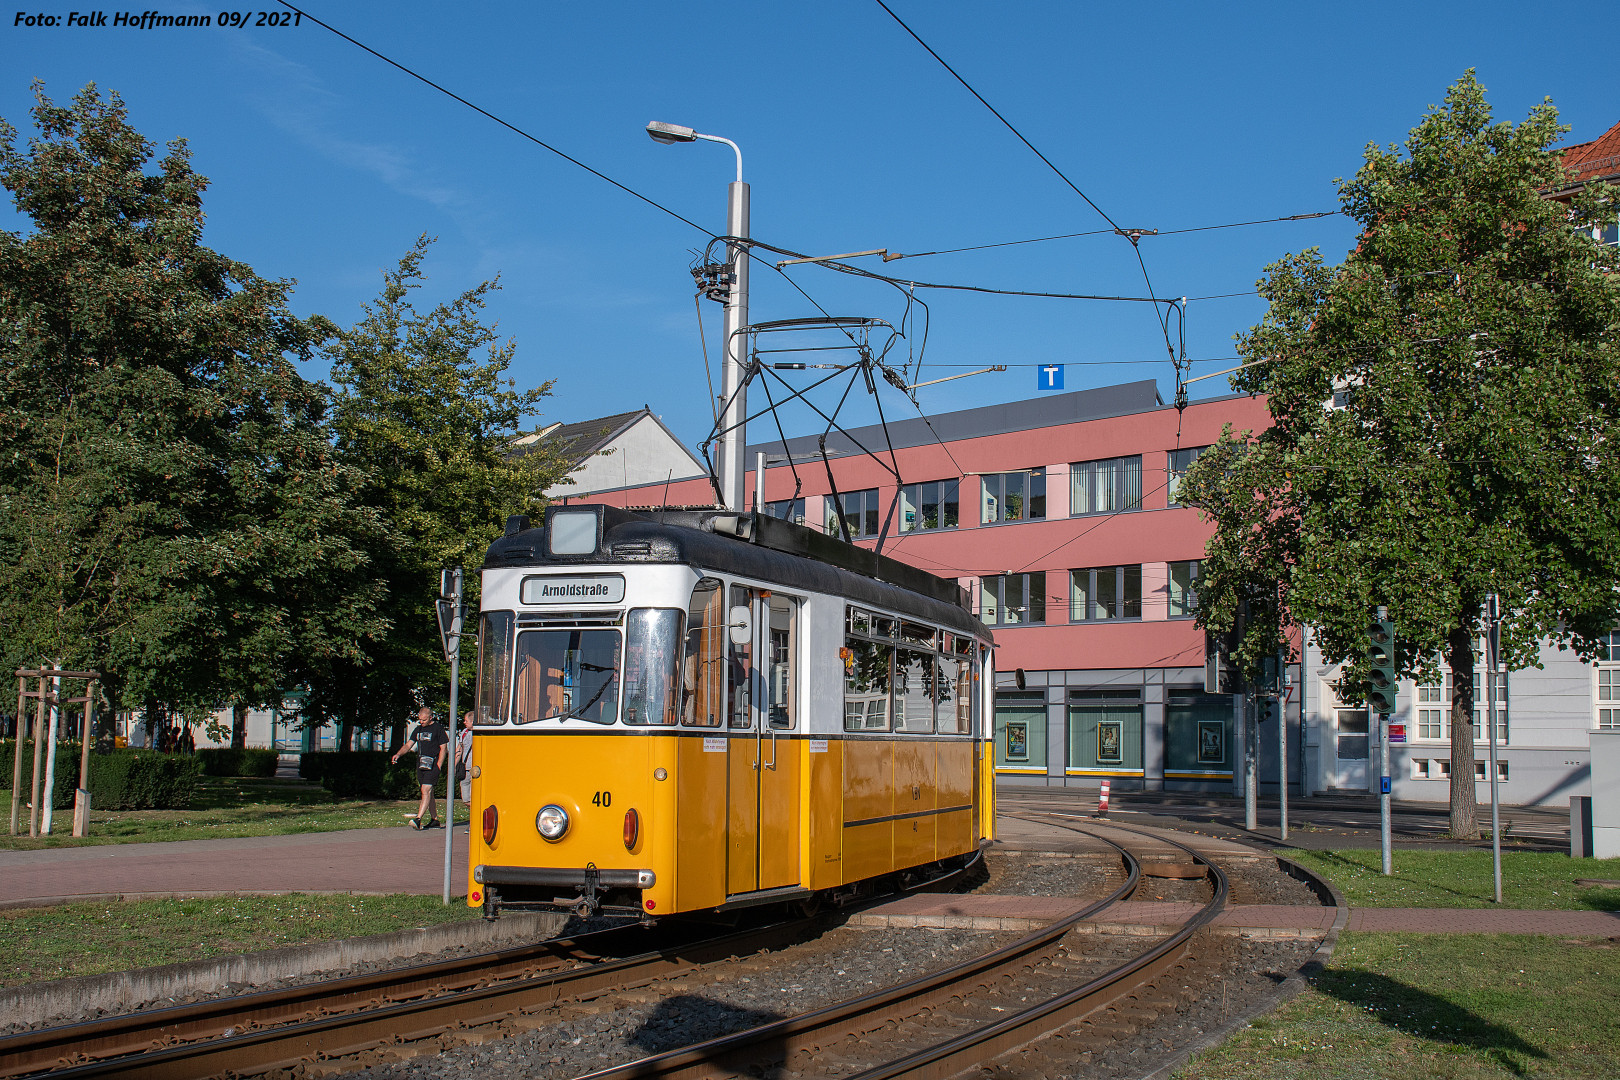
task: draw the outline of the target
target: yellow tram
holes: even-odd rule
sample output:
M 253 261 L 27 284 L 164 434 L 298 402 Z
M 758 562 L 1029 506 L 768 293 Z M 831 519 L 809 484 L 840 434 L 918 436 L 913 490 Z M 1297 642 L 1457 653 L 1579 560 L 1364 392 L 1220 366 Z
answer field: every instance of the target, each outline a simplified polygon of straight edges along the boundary
M 853 894 L 878 877 L 972 858 L 994 833 L 993 778 L 989 741 L 993 640 L 953 583 L 783 520 L 728 512 L 633 513 L 603 506 L 550 507 L 540 529 L 518 517 L 490 548 L 482 573 L 468 902 L 494 917 L 502 908 L 657 916 Z

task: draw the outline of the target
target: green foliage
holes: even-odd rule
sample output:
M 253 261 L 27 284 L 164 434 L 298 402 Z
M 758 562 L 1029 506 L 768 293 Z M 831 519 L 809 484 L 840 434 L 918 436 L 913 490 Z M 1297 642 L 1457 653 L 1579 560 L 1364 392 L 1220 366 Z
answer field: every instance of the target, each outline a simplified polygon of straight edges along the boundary
M 80 744 L 76 741 L 60 740 L 57 745 L 54 773 L 55 777 L 51 804 L 54 810 L 70 809 L 73 805 L 75 791 L 78 785 L 80 761 Z M 32 789 L 34 739 L 27 739 L 22 742 L 22 776 L 19 788 L 25 804 Z M 0 784 L 8 787 L 12 784 L 17 742 L 13 740 L 0 740 Z M 42 792 L 46 782 L 45 759 L 42 755 L 40 762 L 40 784 Z M 23 822 L 27 820 L 26 805 L 21 812 Z
M 194 755 L 166 754 L 145 750 L 124 749 L 105 754 L 91 754 L 89 785 L 93 810 L 186 809 L 194 804 L 203 772 L 202 763 Z
M 198 749 L 196 756 L 202 765 L 204 776 L 231 776 L 269 778 L 275 776 L 279 761 L 279 752 L 269 749 L 241 749 L 222 747 Z
M 1434 671 L 1442 658 L 1454 672 L 1452 775 L 1470 778 L 1473 646 L 1483 631 L 1483 602 L 1492 592 L 1502 597 L 1504 658 L 1511 668 L 1535 665 L 1542 640 L 1560 643 L 1591 659 L 1620 616 L 1620 498 L 1620 342 L 1620 258 L 1571 224 L 1588 225 L 1616 214 L 1616 190 L 1600 184 L 1584 188 L 1569 205 L 1543 197 L 1568 185 L 1554 144 L 1562 132 L 1551 104 L 1536 107 L 1519 126 L 1495 122 L 1471 71 L 1425 116 L 1402 149 L 1368 146 L 1361 171 L 1339 185 L 1343 209 L 1363 227 L 1357 248 L 1332 268 L 1313 250 L 1276 261 L 1258 287 L 1270 305 L 1264 320 L 1238 339 L 1247 366 L 1232 379 L 1236 389 L 1266 395 L 1273 426 L 1259 433 L 1229 431 L 1183 478 L 1183 499 L 1198 505 L 1217 528 L 1200 568 L 1200 622 L 1217 633 L 1228 629 L 1245 599 L 1254 620 L 1238 654 L 1250 671 L 1277 646 L 1286 620 L 1310 626 L 1327 662 L 1344 664 L 1340 692 L 1353 699 L 1363 693 L 1362 642 L 1376 606 L 1386 604 L 1398 628 L 1397 658 L 1402 676 Z M 1453 834 L 1477 836 L 1472 780 L 1453 787 Z
M 36 138 L 19 150 L 14 129 L 0 120 L 0 180 L 33 228 L 25 235 L 0 231 L 0 434 L 8 450 L 0 463 L 0 658 L 14 667 L 46 660 L 102 671 L 109 695 L 126 708 L 157 700 L 182 705 L 228 697 L 265 701 L 298 662 L 360 656 L 357 641 L 383 629 L 375 611 L 381 585 L 367 578 L 365 544 L 377 526 L 374 514 L 353 505 L 362 473 L 338 460 L 325 419 L 325 389 L 300 378 L 292 363 L 309 355 L 315 331 L 287 309 L 288 281 L 271 281 L 202 245 L 204 178 L 193 172 L 185 142 L 174 141 L 149 175 L 154 147 L 129 125 L 123 102 L 90 86 L 61 108 L 37 89 Z
M 318 767 L 320 783 L 337 798 L 373 798 L 406 799 L 420 797 L 420 787 L 416 778 L 416 755 L 414 751 L 405 752 L 397 763 L 390 762 L 391 754 L 386 751 L 348 751 L 303 756 L 307 758 L 318 756 L 322 759 Z M 435 790 L 438 795 L 444 796 L 446 779 L 441 771 Z
M 316 721 L 339 720 L 355 730 L 402 723 L 422 687 L 442 688 L 447 682 L 432 606 L 441 568 L 458 565 L 474 569 L 510 514 L 539 513 L 541 491 L 563 473 L 560 457 L 543 443 L 535 453 L 513 456 L 510 447 L 550 392 L 551 383 L 522 391 L 506 376 L 516 349 L 481 320 L 486 300 L 499 286 L 489 280 L 424 313 L 410 299 L 425 280 L 422 267 L 431 241 L 423 236 L 385 278 L 383 291 L 358 323 L 346 330 L 323 323 L 335 392 L 333 419 L 341 461 L 365 474 L 364 502 L 384 525 L 369 554 L 383 585 L 388 632 L 365 643 L 362 657 L 337 657 L 314 672 L 308 715 Z M 477 611 L 476 574 L 468 573 L 468 610 Z
M 327 752 L 313 751 L 300 753 L 298 773 L 301 779 L 312 781 L 317 781 L 321 780 L 324 763 L 331 755 Z

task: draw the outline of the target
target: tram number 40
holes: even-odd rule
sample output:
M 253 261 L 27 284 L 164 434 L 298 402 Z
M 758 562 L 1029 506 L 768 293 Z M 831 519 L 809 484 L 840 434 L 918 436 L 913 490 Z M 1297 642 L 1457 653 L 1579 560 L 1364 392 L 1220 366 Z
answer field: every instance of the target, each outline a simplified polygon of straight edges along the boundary
M 611 792 L 607 791 L 597 791 L 593 796 L 591 801 L 593 805 L 605 808 L 611 806 L 612 798 Z

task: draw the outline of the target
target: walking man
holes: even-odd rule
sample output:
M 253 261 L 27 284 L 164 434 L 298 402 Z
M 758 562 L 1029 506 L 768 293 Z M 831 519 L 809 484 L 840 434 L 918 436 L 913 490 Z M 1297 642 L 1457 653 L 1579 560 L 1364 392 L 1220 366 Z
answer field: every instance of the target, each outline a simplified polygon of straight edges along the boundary
M 421 791 L 421 799 L 417 815 L 411 819 L 412 827 L 419 830 L 437 828 L 434 788 L 447 759 L 450 739 L 444 725 L 437 720 L 429 707 L 423 706 L 417 713 L 417 725 L 407 743 L 396 752 L 391 759 L 396 764 L 401 755 L 413 745 L 418 755 L 417 776 Z

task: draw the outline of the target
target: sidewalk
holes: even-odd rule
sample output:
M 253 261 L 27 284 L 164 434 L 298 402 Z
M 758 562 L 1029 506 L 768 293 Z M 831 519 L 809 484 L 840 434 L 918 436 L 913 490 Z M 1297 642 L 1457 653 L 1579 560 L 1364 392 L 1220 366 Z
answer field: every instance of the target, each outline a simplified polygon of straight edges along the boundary
M 439 895 L 443 880 L 444 832 L 437 830 L 422 832 L 403 827 L 230 839 L 146 843 L 22 851 L 0 851 L 0 907 L 26 906 L 51 898 L 86 900 L 228 893 L 324 892 Z M 464 893 L 466 877 L 466 825 L 457 826 L 452 864 L 452 893 Z

